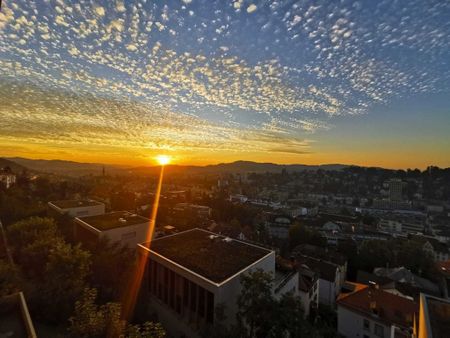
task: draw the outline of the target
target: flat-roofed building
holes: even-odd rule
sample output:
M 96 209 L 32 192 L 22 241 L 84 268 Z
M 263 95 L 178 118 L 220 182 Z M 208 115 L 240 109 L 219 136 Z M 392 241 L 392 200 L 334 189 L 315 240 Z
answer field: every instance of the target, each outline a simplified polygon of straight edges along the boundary
M 145 242 L 150 220 L 144 217 L 124 211 L 118 211 L 99 215 L 84 217 L 79 217 L 75 218 L 75 239 L 85 244 L 95 243 L 99 238 L 106 237 L 112 242 L 118 242 L 122 245 L 131 248 L 135 248 L 137 244 Z
M 57 201 L 52 201 L 48 202 L 49 207 L 60 214 L 66 214 L 72 217 L 79 217 L 100 215 L 105 213 L 105 205 L 100 202 L 92 200 L 59 200 Z
M 22 292 L 17 293 L 0 298 L 0 337 L 30 338 L 35 338 L 37 337 L 32 320 L 31 320 L 25 298 Z
M 201 331 L 214 323 L 216 306 L 223 305 L 226 319 L 224 323 L 229 325 L 235 323 L 237 308 L 237 298 L 241 291 L 240 279 L 243 274 L 259 269 L 268 272 L 275 276 L 275 251 L 196 228 L 153 240 L 152 242 L 139 245 L 140 252 L 148 254 L 147 269 L 147 282 L 144 287 L 148 294 L 150 309 L 158 314 L 160 320 L 172 336 L 181 336 L 194 337 L 199 336 Z M 297 284 L 283 278 L 282 285 L 274 285 L 274 291 L 289 288 L 294 284 L 294 292 Z M 295 279 L 299 274 L 292 274 Z
M 419 324 L 417 338 L 445 338 L 450 336 L 450 301 L 440 298 L 427 295 L 422 293 L 420 297 Z

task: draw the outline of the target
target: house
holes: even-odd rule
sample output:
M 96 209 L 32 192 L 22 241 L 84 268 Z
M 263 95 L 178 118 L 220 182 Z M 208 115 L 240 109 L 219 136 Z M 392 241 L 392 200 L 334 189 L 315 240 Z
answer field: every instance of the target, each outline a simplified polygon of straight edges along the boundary
M 288 239 L 289 235 L 289 230 L 291 226 L 292 222 L 291 218 L 287 216 L 274 214 L 269 214 L 269 217 L 265 224 L 268 230 L 270 236 L 279 239 Z
M 105 213 L 105 206 L 103 203 L 92 200 L 83 200 L 62 200 L 52 201 L 48 202 L 48 206 L 54 211 L 61 215 L 65 214 L 71 217 L 77 217 L 90 216 L 101 215 Z
M 117 242 L 124 246 L 134 249 L 137 244 L 144 242 L 146 238 L 150 220 L 144 217 L 124 211 L 118 211 L 99 215 L 75 218 L 75 228 L 74 235 L 75 239 L 83 243 L 88 244 L 94 243 L 100 238 L 106 238 L 113 242 Z
M 376 284 L 372 284 L 340 297 L 337 301 L 338 334 L 348 338 L 364 338 L 411 337 L 414 325 L 414 319 L 417 314 L 419 309 L 418 304 L 411 300 L 386 291 L 380 288 Z
M 325 305 L 334 307 L 336 298 L 339 295 L 342 284 L 340 270 L 339 266 L 331 262 L 320 259 L 307 256 L 299 254 L 301 255 L 295 255 L 294 258 L 298 267 L 305 267 L 315 272 L 318 276 L 319 294 L 318 292 L 319 303 Z
M 143 243 L 138 246 L 138 252 L 147 257 L 147 271 L 145 287 L 142 291 L 148 299 L 150 311 L 158 314 L 158 319 L 167 329 L 171 336 L 199 337 L 202 331 L 214 324 L 216 307 L 222 306 L 225 316 L 224 325 L 231 325 L 235 323 L 237 308 L 237 298 L 241 291 L 241 275 L 259 269 L 272 274 L 275 278 L 275 252 L 265 248 L 213 233 L 199 228 L 195 228 L 171 235 L 155 239 L 150 243 Z M 295 278 L 299 274 L 289 274 L 273 285 L 273 293 L 280 295 L 284 292 L 295 291 L 298 282 Z
M 8 190 L 16 181 L 16 176 L 9 167 L 4 167 L 6 168 L 0 168 L 0 184 L 3 184 Z
M 37 337 L 32 320 L 30 316 L 25 298 L 22 292 L 17 293 L 0 298 L 0 337 L 34 338 Z
M 420 297 L 419 324 L 415 331 L 415 336 L 418 338 L 444 338 L 449 336 L 450 330 L 450 301 L 441 298 L 435 297 L 425 294 L 421 294 Z
M 436 238 L 431 236 L 415 235 L 411 235 L 410 238 L 417 241 L 421 242 L 423 245 L 423 250 L 428 253 L 433 257 L 434 261 L 445 261 L 450 259 L 450 253 L 448 245 L 445 243 L 440 241 Z
M 315 258 L 319 258 L 332 263 L 338 265 L 339 269 L 340 288 L 346 279 L 347 275 L 347 258 L 339 252 L 335 250 L 321 247 L 315 245 L 307 244 L 301 244 L 294 248 L 293 251 L 294 253 L 303 255 Z
M 309 316 L 312 310 L 317 310 L 319 306 L 319 279 L 317 273 L 312 270 L 306 266 L 304 264 L 298 268 L 299 277 L 298 278 L 298 294 L 301 300 L 305 318 Z

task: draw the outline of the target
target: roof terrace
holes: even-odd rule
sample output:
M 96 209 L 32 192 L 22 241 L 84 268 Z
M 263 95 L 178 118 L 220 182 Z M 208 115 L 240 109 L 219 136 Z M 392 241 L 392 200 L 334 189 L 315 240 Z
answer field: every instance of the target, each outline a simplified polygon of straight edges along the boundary
M 117 228 L 125 227 L 144 223 L 148 223 L 150 220 L 144 217 L 124 211 L 118 211 L 105 214 L 92 216 L 81 217 L 77 218 L 82 222 L 100 231 L 105 231 Z
M 173 262 L 185 269 L 206 279 L 213 283 L 218 284 L 222 283 L 263 258 L 273 253 L 273 251 L 251 244 L 212 233 L 208 231 L 197 228 L 153 240 L 150 244 L 150 249 L 148 249 L 149 243 L 141 244 L 141 248 L 148 250 L 153 253 Z
M 94 206 L 98 205 L 102 205 L 102 203 L 92 200 L 58 200 L 56 201 L 50 201 L 49 204 L 51 204 L 55 206 L 60 209 L 66 209 L 82 207 Z

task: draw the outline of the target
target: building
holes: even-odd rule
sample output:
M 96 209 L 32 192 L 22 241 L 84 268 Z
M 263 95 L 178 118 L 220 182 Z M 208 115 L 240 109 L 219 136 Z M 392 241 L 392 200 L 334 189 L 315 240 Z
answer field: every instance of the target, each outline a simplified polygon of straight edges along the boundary
M 402 201 L 403 199 L 403 183 L 401 179 L 392 179 L 388 181 L 389 191 L 389 197 L 390 201 Z
M 149 301 L 149 310 L 158 314 L 158 319 L 168 330 L 171 336 L 197 337 L 204 330 L 214 323 L 216 307 L 220 306 L 224 309 L 225 318 L 224 325 L 231 325 L 235 323 L 237 308 L 237 298 L 241 291 L 240 277 L 244 274 L 259 269 L 272 274 L 275 278 L 275 251 L 223 236 L 201 229 L 197 228 L 153 240 L 152 242 L 139 245 L 139 253 L 148 254 L 146 283 L 144 287 Z M 298 284 L 298 274 L 287 273 L 284 278 L 279 278 L 279 283 L 274 283 L 273 289 L 274 295 L 280 295 L 285 292 L 291 291 L 295 292 Z
M 289 235 L 289 230 L 291 226 L 292 222 L 290 218 L 290 217 L 285 216 L 281 215 L 269 214 L 269 218 L 265 224 L 268 230 L 269 235 L 272 237 L 279 239 L 288 239 Z
M 341 287 L 347 277 L 347 261 L 346 257 L 339 252 L 331 249 L 319 247 L 319 246 L 308 244 L 301 244 L 294 248 L 293 251 L 294 254 L 300 254 L 311 257 L 316 258 L 336 264 L 339 268 Z
M 336 299 L 340 292 L 341 287 L 345 281 L 345 277 L 341 273 L 340 269 L 338 265 L 328 261 L 303 255 L 296 255 L 295 260 L 298 267 L 304 267 L 313 271 L 317 274 L 318 278 L 319 291 L 318 295 L 319 303 L 328 306 L 334 307 Z
M 16 181 L 16 175 L 14 174 L 13 173 L 9 167 L 5 167 L 7 168 L 1 168 L 0 171 L 0 183 L 3 184 L 8 190 Z
M 117 242 L 124 246 L 134 249 L 137 244 L 144 242 L 146 238 L 150 220 L 144 217 L 124 211 L 120 211 L 99 215 L 75 218 L 75 229 L 74 233 L 75 239 L 83 243 L 88 244 L 94 243 L 101 238 L 106 238 L 113 242 Z
M 417 338 L 445 338 L 449 336 L 450 332 L 450 301 L 441 298 L 435 297 L 425 294 L 421 294 L 420 297 L 419 324 L 416 333 Z
M 317 310 L 319 306 L 319 279 L 317 273 L 307 267 L 308 266 L 303 265 L 298 268 L 299 278 L 298 293 L 301 300 L 305 318 L 309 316 L 312 310 Z
M 412 214 L 395 214 L 391 213 L 393 214 L 388 214 L 381 217 L 378 226 L 379 230 L 391 233 L 398 234 L 402 233 L 409 234 L 424 233 L 425 219 L 423 216 Z
M 350 293 L 339 298 L 337 302 L 338 332 L 341 335 L 348 338 L 378 338 L 411 337 L 414 325 L 414 319 L 419 311 L 418 304 L 411 300 L 380 289 L 375 283 L 370 286 L 359 288 L 354 292 Z
M 52 201 L 48 202 L 48 206 L 53 210 L 60 214 L 66 214 L 72 217 L 77 217 L 92 216 L 101 215 L 105 213 L 105 204 L 92 200 L 59 200 L 57 201 Z
M 0 337 L 31 338 L 36 338 L 37 336 L 28 309 L 24 296 L 22 292 L 17 293 L 0 298 Z

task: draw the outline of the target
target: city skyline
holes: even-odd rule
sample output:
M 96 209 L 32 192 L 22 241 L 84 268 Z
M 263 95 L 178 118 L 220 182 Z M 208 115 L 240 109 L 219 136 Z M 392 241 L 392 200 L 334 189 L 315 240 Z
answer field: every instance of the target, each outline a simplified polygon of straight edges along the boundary
M 155 155 L 166 154 L 172 157 L 173 163 L 202 165 L 243 160 L 262 162 L 315 164 L 336 163 L 395 168 L 424 168 L 430 165 L 450 167 L 450 139 L 449 135 L 450 115 L 450 25 L 446 19 L 450 14 L 450 3 L 435 1 L 410 1 L 407 7 L 392 1 L 293 2 L 184 0 L 153 3 L 149 1 L 37 1 L 32 3 L 5 0 L 0 15 L 0 136 L 1 156 L 70 160 L 74 161 L 140 165 L 153 164 Z

